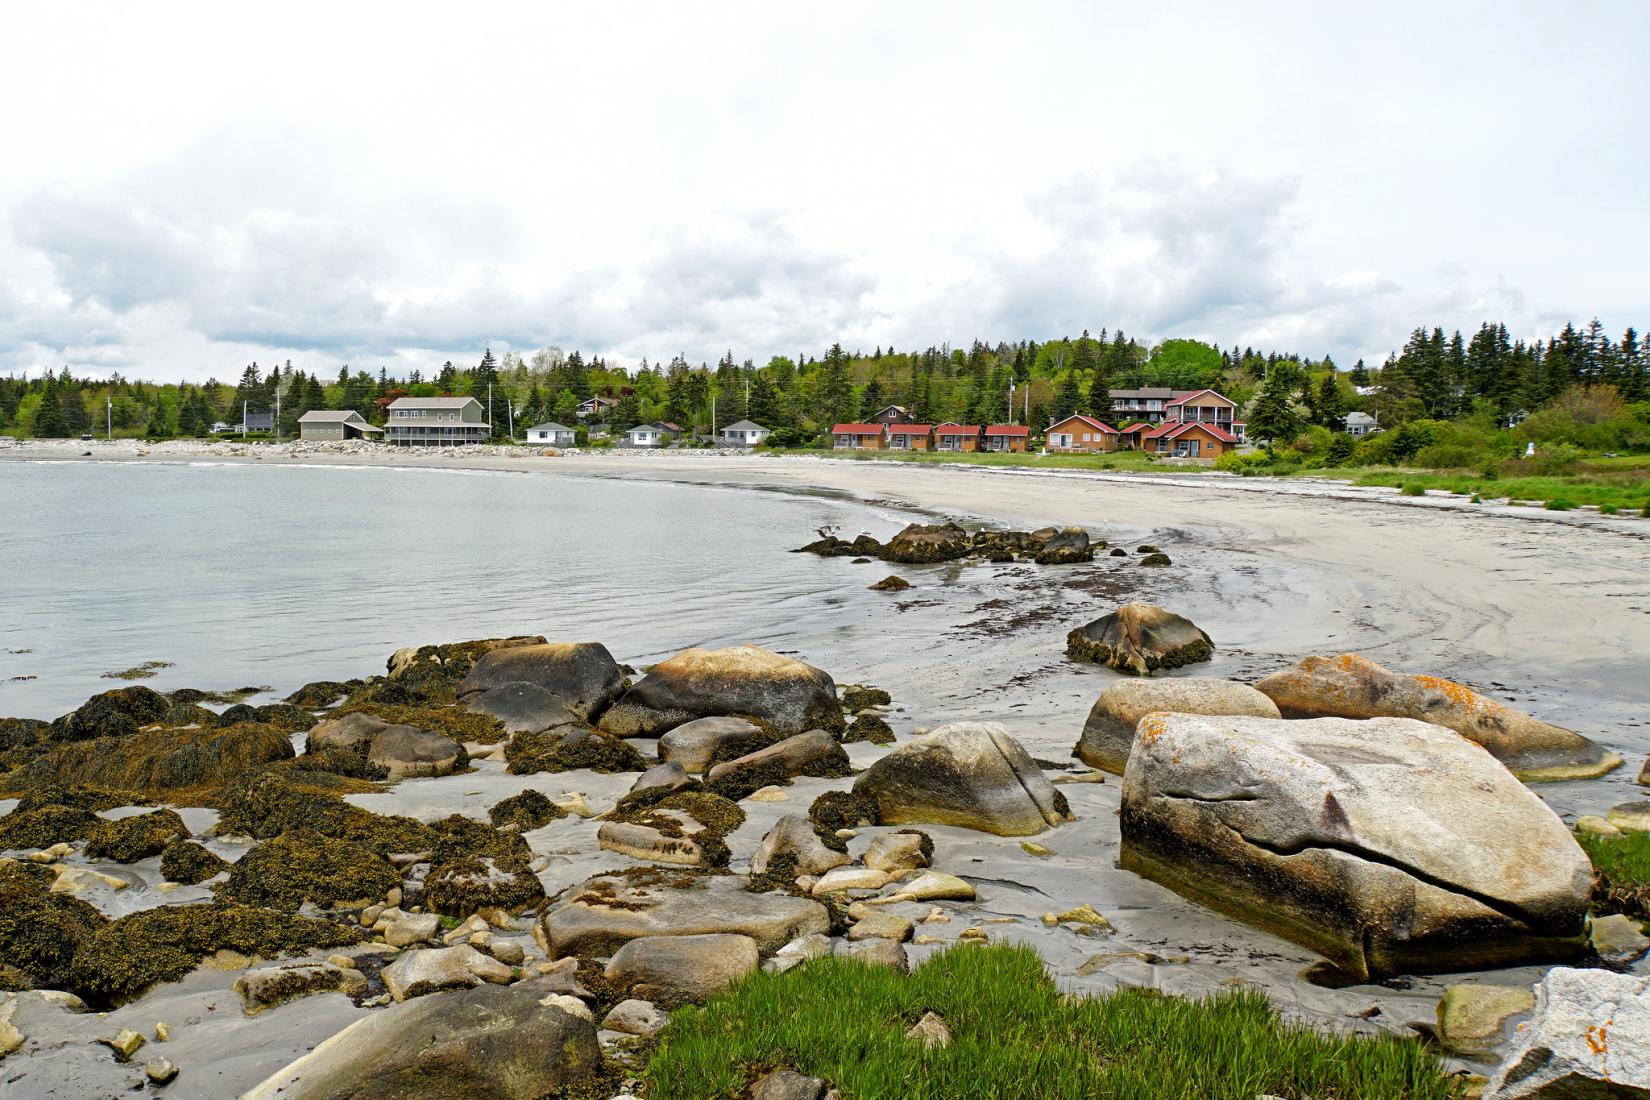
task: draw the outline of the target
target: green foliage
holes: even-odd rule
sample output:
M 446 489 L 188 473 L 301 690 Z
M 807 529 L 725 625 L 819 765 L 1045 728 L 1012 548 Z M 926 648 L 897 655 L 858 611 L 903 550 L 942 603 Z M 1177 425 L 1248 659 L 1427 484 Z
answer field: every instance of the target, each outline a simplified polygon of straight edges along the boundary
M 1417 482 L 1412 482 L 1403 485 L 1401 488 L 1402 495 L 1412 497 L 1421 497 L 1425 495 L 1426 491 L 1425 486 Z
M 854 1100 L 923 1100 L 967 1096 L 1015 1100 L 1076 1100 L 1102 1096 L 1122 1100 L 1252 1100 L 1256 1095 L 1333 1096 L 1348 1100 L 1445 1100 L 1459 1093 L 1437 1058 L 1414 1039 L 1327 1035 L 1305 1025 L 1284 1024 L 1259 990 L 1235 990 L 1197 1001 L 1130 987 L 1089 999 L 1064 999 L 1032 950 L 1021 946 L 959 946 L 939 953 L 909 976 L 835 956 L 811 961 L 782 974 L 756 974 L 701 1007 L 678 1010 L 663 1033 L 645 1074 L 648 1095 L 659 1100 L 744 1096 L 755 1079 L 778 1066 L 821 1077 Z M 948 1046 L 931 1048 L 904 1035 L 927 1011 L 942 1016 L 954 1038 Z
M 1595 871 L 1593 898 L 1596 908 L 1606 912 L 1620 912 L 1650 921 L 1650 833 L 1630 832 L 1618 836 L 1604 837 L 1586 832 L 1576 832 L 1575 837 L 1592 861 Z
M 1576 503 L 1566 498 L 1555 498 L 1546 501 L 1545 506 L 1546 510 L 1560 511 L 1566 511 L 1573 510 L 1579 506 Z

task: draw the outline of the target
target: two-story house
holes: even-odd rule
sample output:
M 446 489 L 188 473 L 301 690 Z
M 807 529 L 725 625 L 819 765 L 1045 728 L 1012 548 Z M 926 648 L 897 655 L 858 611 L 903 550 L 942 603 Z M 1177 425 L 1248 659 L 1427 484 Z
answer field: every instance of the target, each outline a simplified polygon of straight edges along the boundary
M 491 426 L 487 421 L 481 403 L 473 397 L 400 397 L 388 406 L 386 425 L 386 443 L 404 446 L 452 446 L 486 443 L 491 435 Z
M 574 410 L 577 418 L 584 420 L 594 417 L 602 418 L 619 403 L 614 399 L 600 396 L 594 396 L 579 403 Z

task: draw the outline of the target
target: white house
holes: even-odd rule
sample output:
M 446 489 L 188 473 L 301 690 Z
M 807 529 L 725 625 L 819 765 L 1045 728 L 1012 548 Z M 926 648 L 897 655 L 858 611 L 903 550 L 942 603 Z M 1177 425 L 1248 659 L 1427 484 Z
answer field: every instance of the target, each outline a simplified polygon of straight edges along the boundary
M 734 445 L 753 446 L 761 443 L 772 431 L 749 420 L 740 420 L 723 428 L 720 434 L 723 441 Z
M 550 422 L 527 428 L 526 437 L 528 443 L 560 447 L 571 447 L 575 445 L 575 430 L 557 423 Z
M 659 447 L 675 441 L 681 436 L 683 430 L 676 424 L 668 422 L 654 422 L 656 423 L 639 425 L 628 430 L 626 434 L 628 445 L 635 447 Z
M 1355 411 L 1347 414 L 1345 420 L 1347 433 L 1356 437 L 1363 437 L 1377 430 L 1377 423 L 1375 417 L 1360 411 Z

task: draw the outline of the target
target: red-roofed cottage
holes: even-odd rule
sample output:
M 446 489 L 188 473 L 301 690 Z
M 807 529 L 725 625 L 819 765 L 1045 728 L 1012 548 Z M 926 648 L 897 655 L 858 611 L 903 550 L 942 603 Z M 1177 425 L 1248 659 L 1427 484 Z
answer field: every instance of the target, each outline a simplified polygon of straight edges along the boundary
M 888 448 L 892 450 L 926 451 L 930 450 L 930 440 L 933 426 L 926 424 L 890 424 L 887 429 L 888 437 Z
M 844 423 L 834 425 L 832 431 L 833 449 L 884 449 L 886 445 L 885 425 L 881 423 L 867 424 Z
M 1119 443 L 1119 433 L 1112 427 L 1083 414 L 1073 414 L 1049 426 L 1046 435 L 1046 445 L 1050 450 L 1069 452 L 1104 452 L 1117 450 Z
M 984 430 L 984 450 L 995 452 L 1024 452 L 1027 448 L 1029 427 L 1021 425 L 987 425 Z
M 981 430 L 980 425 L 961 425 L 948 423 L 939 425 L 934 429 L 935 449 L 939 451 L 962 452 L 973 452 L 979 449 Z
M 1187 458 L 1215 458 L 1239 445 L 1237 437 L 1224 428 L 1212 423 L 1193 421 L 1167 421 L 1143 434 L 1143 448 L 1155 453 Z

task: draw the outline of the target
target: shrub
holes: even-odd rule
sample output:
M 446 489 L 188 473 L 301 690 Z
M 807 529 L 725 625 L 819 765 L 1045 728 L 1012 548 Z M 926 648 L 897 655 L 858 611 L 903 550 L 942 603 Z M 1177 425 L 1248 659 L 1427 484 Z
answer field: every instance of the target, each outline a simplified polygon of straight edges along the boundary
M 1573 501 L 1565 498 L 1556 498 L 1548 500 L 1545 504 L 1546 510 L 1563 511 L 1573 510 L 1579 506 Z
M 1402 495 L 1413 497 L 1420 497 L 1425 495 L 1425 488 L 1421 483 L 1415 482 L 1405 483 L 1401 488 Z
M 1611 504 L 1604 504 L 1599 507 L 1600 513 L 1606 515 L 1616 515 L 1619 511 L 1618 506 Z
M 1344 432 L 1335 434 L 1331 440 L 1325 455 L 1326 463 L 1332 466 L 1343 466 L 1351 462 L 1356 450 L 1356 440 L 1350 435 Z

